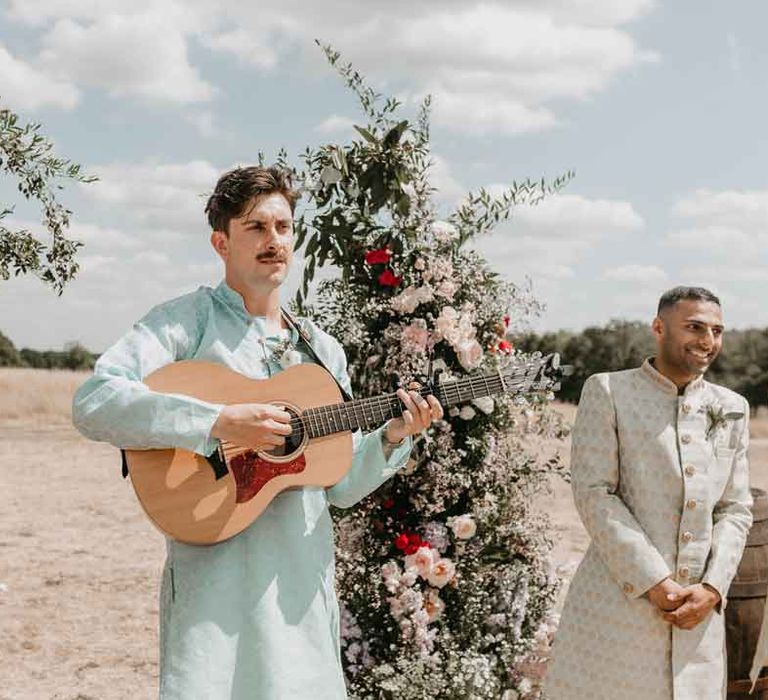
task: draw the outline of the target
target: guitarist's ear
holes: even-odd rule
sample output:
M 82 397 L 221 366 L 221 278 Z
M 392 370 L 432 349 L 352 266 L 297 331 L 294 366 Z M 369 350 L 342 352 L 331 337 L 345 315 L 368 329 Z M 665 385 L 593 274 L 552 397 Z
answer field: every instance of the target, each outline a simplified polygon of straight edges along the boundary
M 226 232 L 218 230 L 214 230 L 210 237 L 210 241 L 214 249 L 223 260 L 226 261 L 229 253 L 229 237 Z

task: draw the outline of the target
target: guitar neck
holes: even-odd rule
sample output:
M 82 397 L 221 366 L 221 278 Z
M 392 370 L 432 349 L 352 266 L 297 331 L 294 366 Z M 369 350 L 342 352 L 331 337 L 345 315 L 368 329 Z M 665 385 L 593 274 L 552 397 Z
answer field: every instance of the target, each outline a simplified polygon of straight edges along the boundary
M 369 398 L 358 399 L 343 403 L 328 405 L 307 409 L 302 414 L 302 420 L 310 438 L 321 437 L 343 431 L 371 430 L 391 419 L 402 415 L 404 408 L 396 393 L 392 393 Z M 473 376 L 461 379 L 441 382 L 435 387 L 423 387 L 418 392 L 423 396 L 433 393 L 444 408 L 474 399 L 504 393 L 519 394 L 530 388 L 539 372 L 540 364 L 530 364 L 509 371 Z

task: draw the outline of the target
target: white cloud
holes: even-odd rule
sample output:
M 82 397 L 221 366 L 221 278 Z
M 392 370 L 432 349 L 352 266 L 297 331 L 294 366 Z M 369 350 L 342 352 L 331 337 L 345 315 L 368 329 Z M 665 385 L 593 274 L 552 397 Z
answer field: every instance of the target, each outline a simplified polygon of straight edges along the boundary
M 14 56 L 0 44 L 0 94 L 5 104 L 10 105 L 16 110 L 35 110 L 49 105 L 67 110 L 74 108 L 79 100 L 79 92 L 73 84 L 65 80 L 60 80 Z
M 624 240 L 643 231 L 645 225 L 643 219 L 629 202 L 618 200 L 592 199 L 576 194 L 561 194 L 548 197 L 536 206 L 521 206 L 515 209 L 511 220 L 489 235 L 476 240 L 475 246 L 482 252 L 493 268 L 515 283 L 530 279 L 533 285 L 534 296 L 547 306 L 548 327 L 556 326 L 578 327 L 595 321 L 594 314 L 598 305 L 593 298 L 579 301 L 579 295 L 584 295 L 584 277 L 593 274 L 584 268 L 597 249 L 607 243 Z M 488 189 L 497 194 L 501 186 L 495 185 Z
M 91 223 L 73 220 L 69 230 L 69 237 L 82 242 L 87 250 L 100 250 L 112 252 L 119 251 L 125 252 L 135 250 L 141 246 L 141 242 L 134 236 L 124 231 L 115 228 L 99 226 Z
M 666 282 L 668 278 L 667 273 L 658 266 L 629 264 L 610 268 L 604 271 L 603 275 L 605 279 L 622 282 L 639 283 L 645 285 L 656 285 Z
M 726 35 L 726 40 L 728 52 L 728 58 L 729 64 L 733 72 L 738 75 L 742 72 L 741 48 L 738 40 L 733 32 L 728 32 Z
M 200 135 L 209 138 L 222 134 L 216 125 L 215 117 L 212 111 L 208 110 L 195 111 L 185 111 L 183 116 L 186 121 L 194 126 Z
M 466 196 L 467 192 L 466 188 L 459 182 L 453 174 L 451 166 L 445 158 L 433 152 L 431 155 L 431 165 L 429 173 L 429 179 L 430 183 L 436 190 L 436 199 L 441 203 L 454 207 Z
M 348 117 L 332 114 L 314 127 L 315 132 L 325 135 L 331 135 L 351 132 L 355 124 L 354 120 Z
M 576 8 L 564 0 L 541 3 L 524 0 L 468 5 L 462 2 L 429 0 L 416 4 L 402 0 L 353 4 L 337 0 L 312 5 L 294 0 L 266 0 L 253 7 L 226 0 L 221 7 L 222 26 L 203 38 L 205 46 L 234 53 L 264 70 L 281 61 L 295 62 L 297 54 L 311 67 L 325 63 L 313 40 L 318 37 L 331 43 L 373 82 L 419 101 L 427 92 L 435 96 L 434 122 L 457 131 L 520 133 L 548 129 L 560 123 L 552 103 L 558 100 L 582 100 L 605 90 L 612 81 L 636 65 L 656 58 L 655 54 L 639 48 L 622 25 L 647 12 L 653 4 L 647 0 L 612 2 L 605 0 L 581 0 Z
M 164 102 L 195 103 L 211 100 L 214 89 L 200 77 L 196 69 L 189 62 L 185 35 L 178 27 L 168 22 L 169 16 L 159 11 L 149 11 L 143 14 L 133 15 L 110 14 L 99 17 L 91 22 L 80 22 L 67 18 L 58 20 L 44 37 L 40 60 L 53 74 L 80 84 L 101 88 L 115 96 L 132 96 Z
M 673 213 L 676 217 L 685 220 L 684 225 L 669 232 L 665 239 L 666 245 L 697 256 L 701 260 L 716 258 L 722 261 L 752 264 L 762 259 L 764 266 L 768 264 L 768 190 L 699 190 L 675 202 Z M 731 275 L 738 276 L 738 266 L 730 265 Z
M 675 204 L 674 213 L 678 216 L 694 220 L 711 225 L 731 226 L 746 228 L 764 228 L 768 217 L 768 190 L 726 190 L 720 191 L 701 189 L 681 199 Z
M 715 287 L 723 282 L 752 283 L 768 284 L 768 270 L 765 265 L 755 264 L 751 265 L 743 265 L 733 268 L 732 272 L 726 275 L 722 265 L 695 265 L 682 268 L 681 275 L 691 286 L 710 286 Z
M 707 287 L 720 296 L 723 302 L 729 326 L 740 327 L 754 326 L 765 315 L 764 302 L 768 289 L 768 190 L 721 190 L 701 189 L 680 198 L 673 207 L 673 216 L 682 221 L 681 225 L 668 233 L 663 241 L 669 249 L 683 253 L 678 279 L 680 283 Z
M 617 200 L 591 199 L 572 194 L 561 194 L 548 197 L 536 206 L 519 208 L 515 214 L 522 227 L 530 227 L 536 230 L 539 235 L 550 238 L 578 238 L 592 241 L 609 236 L 642 230 L 644 221 L 629 202 Z
M 205 230 L 207 226 L 203 212 L 207 195 L 212 191 L 221 171 L 206 161 L 191 161 L 187 163 L 159 163 L 147 162 L 138 164 L 118 163 L 90 168 L 100 180 L 81 188 L 83 195 L 120 218 L 142 223 L 153 229 L 171 228 L 182 234 L 191 230 Z
M 641 231 L 645 223 L 629 202 L 614 200 L 590 199 L 576 194 L 561 194 L 548 197 L 536 206 L 521 206 L 515 209 L 511 221 L 499 227 L 497 232 L 477 240 L 477 246 L 491 262 L 507 273 L 530 274 L 534 280 L 546 270 L 551 270 L 547 277 L 568 277 L 587 252 L 602 241 L 619 238 Z M 500 185 L 490 187 L 490 191 L 499 191 Z
M 257 31 L 238 28 L 233 30 L 204 36 L 202 38 L 203 45 L 212 50 L 232 54 L 246 64 L 254 66 L 262 70 L 268 70 L 277 66 L 278 58 L 277 50 L 269 46 L 269 40 L 265 37 L 261 37 Z
M 608 26 L 621 25 L 636 19 L 646 14 L 657 4 L 655 0 L 516 0 L 516 6 L 528 6 L 536 9 L 548 11 L 559 21 L 583 23 L 588 26 Z
M 188 59 L 189 42 L 192 37 L 209 50 L 231 54 L 260 71 L 303 59 L 305 69 L 325 64 L 313 40 L 317 37 L 332 43 L 374 82 L 417 101 L 430 91 L 435 97 L 434 122 L 452 130 L 486 133 L 520 133 L 550 129 L 561 122 L 556 106 L 563 100 L 582 100 L 602 92 L 623 73 L 657 56 L 638 46 L 624 25 L 652 9 L 651 0 L 545 0 L 493 1 L 470 5 L 458 0 L 426 0 L 418 4 L 396 0 L 351 4 L 343 0 L 309 3 L 292 0 L 264 0 L 252 6 L 225 0 L 215 8 L 199 0 L 141 0 L 129 6 L 116 0 L 95 3 L 89 0 L 43 0 L 33 3 L 12 0 L 10 17 L 44 28 L 42 62 L 62 79 L 103 89 L 109 93 L 185 104 L 209 101 L 215 92 Z

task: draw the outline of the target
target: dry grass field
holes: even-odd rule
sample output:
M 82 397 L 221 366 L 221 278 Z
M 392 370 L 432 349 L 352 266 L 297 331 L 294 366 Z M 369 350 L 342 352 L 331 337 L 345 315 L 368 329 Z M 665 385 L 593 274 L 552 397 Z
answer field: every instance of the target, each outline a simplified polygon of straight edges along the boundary
M 156 697 L 157 673 L 157 586 L 164 553 L 164 540 L 145 519 L 128 483 L 121 480 L 118 451 L 106 445 L 91 443 L 80 437 L 70 425 L 69 408 L 72 392 L 86 375 L 75 373 L 0 369 L 0 700 L 132 700 Z M 587 547 L 587 537 L 575 513 L 567 484 L 553 482 L 552 492 L 537 504 L 552 517 L 555 563 L 566 573 L 572 570 Z M 768 416 L 762 414 L 753 424 L 752 464 L 754 484 L 768 489 Z M 573 419 L 574 407 L 559 406 L 569 420 Z M 567 442 L 559 449 L 567 455 Z

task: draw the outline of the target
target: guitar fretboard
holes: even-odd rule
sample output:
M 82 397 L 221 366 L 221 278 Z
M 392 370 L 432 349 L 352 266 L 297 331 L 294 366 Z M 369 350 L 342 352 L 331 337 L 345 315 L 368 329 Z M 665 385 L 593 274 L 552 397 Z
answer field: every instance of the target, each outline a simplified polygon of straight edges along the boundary
M 343 431 L 371 430 L 391 419 L 402 415 L 405 408 L 395 392 L 385 395 L 307 409 L 301 413 L 301 421 L 310 438 L 321 437 Z M 419 392 L 423 397 L 432 392 L 445 408 L 446 407 L 479 398 L 507 392 L 518 393 L 524 391 L 532 385 L 541 368 L 541 364 L 529 364 L 500 373 L 479 375 L 459 380 L 440 382 L 436 388 L 423 387 Z

